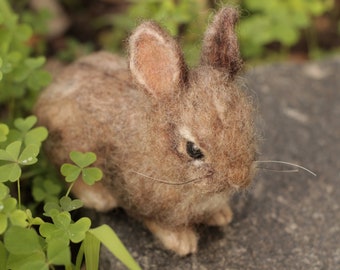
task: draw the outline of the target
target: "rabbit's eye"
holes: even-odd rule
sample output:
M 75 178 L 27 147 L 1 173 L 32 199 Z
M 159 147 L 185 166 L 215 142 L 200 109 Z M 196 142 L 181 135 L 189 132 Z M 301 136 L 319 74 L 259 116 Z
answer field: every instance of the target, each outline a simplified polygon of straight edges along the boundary
M 204 156 L 202 152 L 199 147 L 192 142 L 190 141 L 188 141 L 186 145 L 186 150 L 189 156 L 194 159 L 202 159 Z

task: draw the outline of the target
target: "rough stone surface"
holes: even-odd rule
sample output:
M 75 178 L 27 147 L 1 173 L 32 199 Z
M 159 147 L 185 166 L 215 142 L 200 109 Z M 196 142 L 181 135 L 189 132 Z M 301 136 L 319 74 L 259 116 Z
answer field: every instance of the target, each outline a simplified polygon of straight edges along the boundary
M 316 177 L 302 170 L 297 173 L 277 172 L 261 169 L 252 186 L 245 192 L 235 197 L 232 203 L 235 216 L 231 225 L 223 229 L 200 227 L 199 231 L 201 235 L 198 254 L 180 258 L 162 249 L 152 236 L 142 225 L 130 218 L 120 209 L 105 215 L 94 214 L 98 223 L 106 223 L 112 226 L 143 269 L 234 269 L 252 270 L 257 269 L 340 269 L 340 109 L 340 57 L 319 62 L 304 64 L 278 64 L 255 68 L 249 71 L 246 76 L 247 84 L 256 97 L 261 120 L 260 127 L 262 136 L 260 160 L 281 160 L 302 165 L 316 172 Z M 101 255 L 101 270 L 126 268 L 104 249 Z M 290 171 L 291 167 L 272 164 L 259 163 L 258 167 Z

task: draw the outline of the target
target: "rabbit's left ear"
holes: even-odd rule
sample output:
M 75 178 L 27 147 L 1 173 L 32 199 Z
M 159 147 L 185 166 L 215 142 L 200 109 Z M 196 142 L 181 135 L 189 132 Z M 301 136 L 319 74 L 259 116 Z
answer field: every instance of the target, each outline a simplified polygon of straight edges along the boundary
M 179 91 L 184 83 L 186 78 L 187 67 L 186 67 L 182 53 L 177 43 L 167 32 L 162 29 L 154 22 L 145 22 L 139 26 L 131 36 L 129 41 L 130 65 L 130 69 L 132 74 L 138 83 L 144 87 L 151 95 L 157 98 L 169 96 L 173 95 L 175 91 Z
M 240 57 L 239 47 L 237 37 L 235 31 L 235 24 L 237 23 L 239 15 L 237 10 L 231 7 L 227 7 L 220 10 L 215 16 L 213 21 L 206 31 L 202 46 L 201 59 L 201 64 L 213 66 L 215 68 L 225 69 L 228 73 L 232 79 L 242 67 L 242 61 Z

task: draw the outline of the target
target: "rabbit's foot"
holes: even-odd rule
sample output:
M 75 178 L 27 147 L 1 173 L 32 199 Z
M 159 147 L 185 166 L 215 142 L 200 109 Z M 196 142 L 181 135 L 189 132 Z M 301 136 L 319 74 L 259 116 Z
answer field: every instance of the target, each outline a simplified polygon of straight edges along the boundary
M 229 205 L 226 205 L 218 211 L 214 213 L 210 216 L 208 218 L 204 223 L 210 226 L 223 226 L 227 225 L 232 221 L 233 215 L 232 211 Z
M 166 248 L 175 252 L 180 256 L 184 256 L 192 253 L 196 253 L 197 249 L 198 238 L 193 229 L 186 227 L 172 230 L 167 228 L 165 228 L 158 224 L 152 221 L 146 221 L 145 224 L 149 229 L 162 243 Z
M 90 186 L 86 184 L 81 180 L 77 180 L 72 189 L 72 193 L 83 202 L 85 207 L 91 208 L 96 210 L 100 212 L 105 212 L 117 207 L 118 207 L 117 201 L 113 195 L 105 188 L 101 182 L 98 182 Z

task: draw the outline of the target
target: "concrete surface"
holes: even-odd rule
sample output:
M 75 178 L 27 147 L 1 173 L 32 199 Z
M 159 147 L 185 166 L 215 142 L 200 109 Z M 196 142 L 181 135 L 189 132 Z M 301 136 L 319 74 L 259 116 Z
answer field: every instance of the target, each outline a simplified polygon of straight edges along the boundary
M 327 60 L 304 64 L 278 64 L 255 68 L 249 71 L 246 76 L 248 88 L 255 93 L 261 117 L 262 151 L 260 160 L 280 160 L 303 165 L 317 173 L 317 178 L 303 171 L 296 173 L 289 173 L 261 170 L 248 190 L 234 198 L 232 205 L 235 215 L 234 220 L 230 226 L 223 229 L 200 227 L 201 238 L 199 244 L 199 253 L 181 259 L 162 249 L 152 236 L 142 225 L 128 217 L 120 210 L 104 215 L 95 214 L 99 223 L 106 223 L 112 226 L 143 269 L 225 269 L 260 270 L 271 269 L 340 269 L 340 91 L 340 57 Z M 101 260 L 101 269 L 125 269 L 120 263 L 103 249 Z M 292 169 L 286 166 L 279 166 L 272 164 L 259 164 L 259 166 L 279 170 Z

